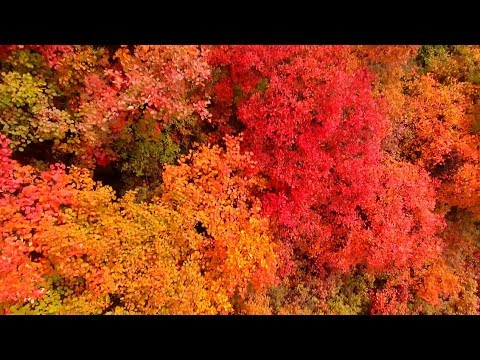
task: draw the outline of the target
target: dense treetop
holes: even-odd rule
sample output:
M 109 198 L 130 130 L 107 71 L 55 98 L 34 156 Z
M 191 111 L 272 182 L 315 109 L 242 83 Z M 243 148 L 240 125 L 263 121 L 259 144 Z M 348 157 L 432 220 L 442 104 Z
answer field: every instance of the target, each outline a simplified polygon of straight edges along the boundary
M 6 314 L 477 314 L 479 310 L 478 283 L 480 246 L 480 46 L 32 46 L 0 46 L 0 312 Z

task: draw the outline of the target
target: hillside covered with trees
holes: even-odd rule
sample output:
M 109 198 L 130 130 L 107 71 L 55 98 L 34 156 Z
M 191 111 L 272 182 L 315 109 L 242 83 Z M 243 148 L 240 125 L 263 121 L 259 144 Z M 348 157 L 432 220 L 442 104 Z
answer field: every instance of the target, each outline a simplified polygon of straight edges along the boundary
M 295 46 L 291 45 L 109 46 L 0 45 L 0 314 L 384 314 L 479 314 L 480 259 L 480 46 Z

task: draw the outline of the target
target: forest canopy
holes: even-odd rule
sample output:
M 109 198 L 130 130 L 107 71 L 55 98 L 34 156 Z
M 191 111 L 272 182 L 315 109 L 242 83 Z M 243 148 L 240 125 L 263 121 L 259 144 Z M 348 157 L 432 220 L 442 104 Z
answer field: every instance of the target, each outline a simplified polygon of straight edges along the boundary
M 479 314 L 480 257 L 480 46 L 242 45 L 130 46 L 0 45 L 0 314 L 271 314 L 276 315 L 369 314 Z

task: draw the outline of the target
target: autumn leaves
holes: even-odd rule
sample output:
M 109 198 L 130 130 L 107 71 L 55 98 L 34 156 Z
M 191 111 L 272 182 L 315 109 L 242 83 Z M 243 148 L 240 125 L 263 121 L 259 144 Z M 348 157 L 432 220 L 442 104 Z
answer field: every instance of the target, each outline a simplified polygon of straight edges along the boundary
M 241 154 L 238 139 L 226 138 L 226 152 L 215 146 L 198 148 L 191 156 L 180 159 L 180 165 L 166 167 L 160 198 L 156 197 L 149 203 L 137 202 L 134 191 L 117 200 L 111 188 L 95 184 L 85 171 L 72 167 L 67 175 L 63 167 L 39 174 L 9 159 L 8 141 L 3 138 L 2 209 L 2 233 L 1 304 L 8 309 L 23 313 L 98 314 L 105 312 L 139 314 L 201 314 L 230 313 L 234 311 L 231 299 L 236 296 L 235 310 L 241 311 L 242 303 L 262 293 L 276 281 L 276 260 L 275 247 L 269 234 L 268 221 L 260 215 L 260 200 L 251 197 L 250 189 L 260 185 L 255 175 L 245 170 L 255 165 L 248 155 Z M 17 308 L 24 300 L 27 305 Z M 118 303 L 112 307 L 113 297 Z M 55 275 L 56 281 L 47 281 Z
M 478 179 L 479 139 L 472 124 L 477 94 L 478 48 L 468 47 L 257 46 L 138 46 L 111 48 L 84 46 L 8 47 L 2 49 L 0 93 L 1 126 L 0 209 L 0 309 L 11 313 L 104 314 L 172 314 L 365 313 L 378 314 L 475 313 L 478 306 L 475 253 L 478 249 Z M 123 176 L 114 189 L 91 179 L 95 167 L 113 167 Z M 35 156 L 41 150 L 52 155 L 48 162 Z

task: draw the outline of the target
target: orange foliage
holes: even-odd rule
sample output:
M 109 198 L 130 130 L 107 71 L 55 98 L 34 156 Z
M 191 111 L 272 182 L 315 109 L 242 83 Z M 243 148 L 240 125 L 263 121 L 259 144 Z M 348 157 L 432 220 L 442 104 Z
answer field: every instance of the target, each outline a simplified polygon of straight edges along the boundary
M 255 175 L 250 155 L 242 155 L 237 139 L 226 138 L 226 152 L 216 146 L 210 148 L 203 146 L 180 161 L 179 166 L 167 166 L 164 176 L 164 183 L 158 197 L 149 203 L 137 201 L 136 192 L 129 192 L 117 201 L 111 188 L 97 184 L 89 177 L 86 170 L 72 167 L 67 175 L 62 169 L 42 173 L 35 187 L 26 186 L 15 200 L 7 199 L 19 208 L 26 195 L 39 200 L 32 217 L 11 206 L 2 208 L 2 252 L 9 262 L 16 261 L 21 265 L 14 278 L 11 268 L 4 264 L 0 287 L 0 303 L 19 302 L 32 299 L 31 312 L 40 311 L 39 303 L 34 301 L 35 297 L 49 296 L 53 293 L 62 293 L 62 298 L 54 304 L 56 313 L 71 314 L 129 313 L 134 314 L 201 314 L 230 313 L 234 311 L 262 311 L 262 299 L 268 286 L 275 283 L 276 261 L 275 248 L 269 236 L 268 221 L 260 216 L 260 202 L 249 194 L 262 183 Z M 22 240 L 12 236 L 27 227 L 30 250 L 38 252 L 42 259 L 38 264 L 29 260 Z M 19 295 L 10 295 L 20 291 L 22 277 L 30 280 L 29 287 Z M 6 157 L 4 169 L 10 164 L 22 168 L 8 159 L 9 153 L 4 149 Z M 47 283 L 48 276 L 57 276 L 56 284 Z M 15 192 L 11 186 L 11 181 L 1 187 Z M 11 248 L 22 245 L 16 251 L 17 256 L 13 257 Z M 23 269 L 35 268 L 27 274 Z
M 196 152 L 182 158 L 179 166 L 167 166 L 164 175 L 164 183 L 162 201 L 174 207 L 185 221 L 193 226 L 200 224 L 204 229 L 203 252 L 206 263 L 205 279 L 215 287 L 219 296 L 223 298 L 232 297 L 237 291 L 240 298 L 245 298 L 250 288 L 259 292 L 275 282 L 276 256 L 274 250 L 275 248 L 268 235 L 268 221 L 260 216 L 261 204 L 259 200 L 250 196 L 250 192 L 262 186 L 262 181 L 254 175 L 256 171 L 255 164 L 250 158 L 251 154 L 240 154 L 240 143 L 235 138 L 225 137 L 226 150 L 225 154 L 217 145 L 209 149 L 203 146 Z
M 418 50 L 419 46 L 352 46 L 351 54 L 354 61 L 350 62 L 351 66 L 368 66 L 378 77 L 374 85 L 374 95 L 383 97 L 388 100 L 386 109 L 391 121 L 391 131 L 398 131 L 397 126 L 404 117 L 404 107 L 407 99 L 403 91 L 402 78 L 414 68 L 412 63 Z M 396 151 L 393 146 L 389 151 Z

